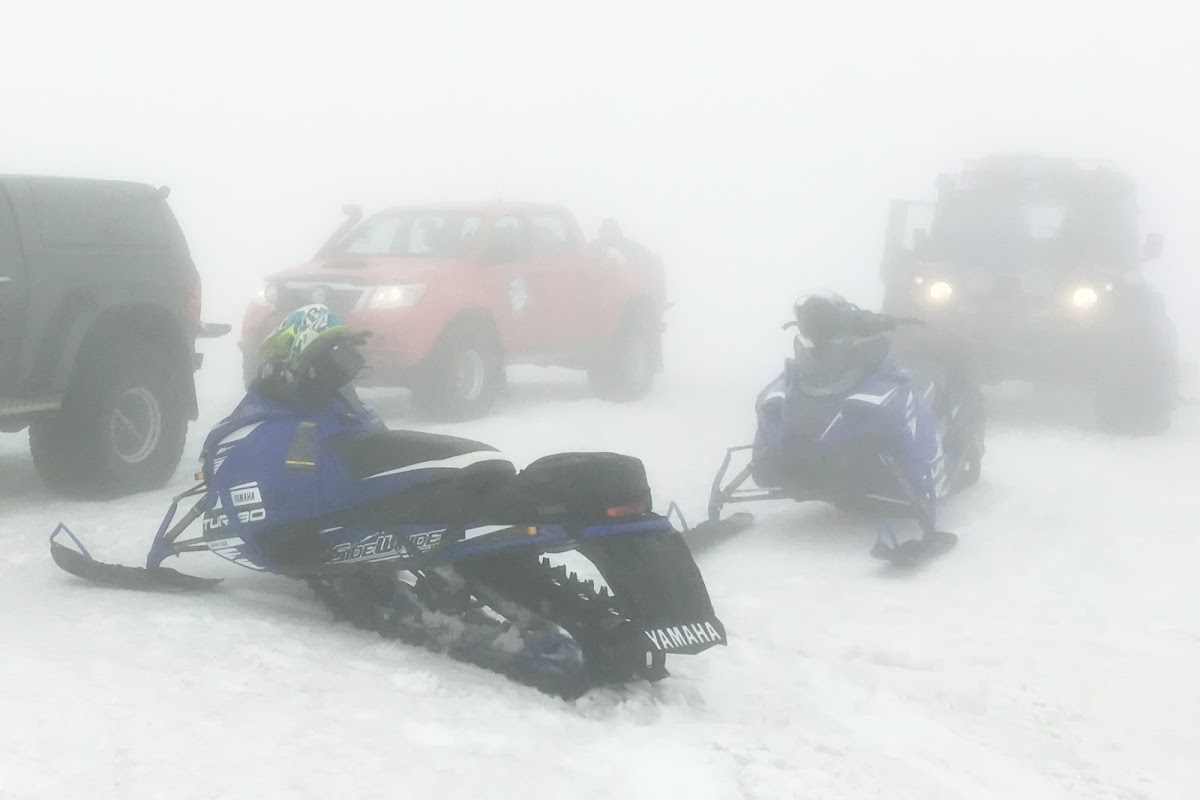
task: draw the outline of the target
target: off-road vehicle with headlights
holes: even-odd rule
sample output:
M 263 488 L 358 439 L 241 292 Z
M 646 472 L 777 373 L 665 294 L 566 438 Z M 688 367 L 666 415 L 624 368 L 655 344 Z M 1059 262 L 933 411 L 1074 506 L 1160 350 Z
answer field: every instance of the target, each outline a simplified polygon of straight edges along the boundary
M 506 384 L 506 364 L 554 365 L 587 370 L 596 394 L 612 400 L 633 400 L 647 393 L 661 365 L 661 338 L 665 288 L 662 262 L 643 248 L 617 235 L 587 243 L 573 215 L 558 206 L 503 203 L 499 204 L 392 208 L 363 219 L 358 207 L 346 206 L 346 219 L 310 262 L 269 277 L 244 314 L 241 343 L 247 381 L 255 374 L 257 347 L 292 309 L 316 302 L 330 307 L 350 328 L 372 332 L 363 350 L 369 366 L 357 383 L 366 386 L 403 386 L 412 389 L 418 408 L 433 416 L 462 419 L 483 414 Z
M 1066 383 L 1094 390 L 1097 420 L 1107 430 L 1135 434 L 1157 433 L 1168 427 L 1176 398 L 1177 353 L 1174 326 L 1166 314 L 1163 297 L 1145 281 L 1140 264 L 1161 254 L 1162 236 L 1154 234 L 1139 238 L 1135 188 L 1127 176 L 1108 164 L 1017 156 L 988 158 L 970 163 L 961 173 L 940 177 L 934 203 L 895 201 L 889 220 L 882 271 L 885 312 L 925 320 L 936 335 L 921 338 L 959 351 L 975 367 L 981 381 L 1025 380 L 1037 383 Z
M 181 230 L 167 204 L 167 190 L 127 182 L 26 176 L 0 176 L 0 433 L 28 430 L 35 467 L 46 483 L 57 490 L 78 494 L 116 495 L 163 485 L 178 466 L 189 420 L 198 416 L 193 371 L 200 363 L 193 341 L 206 328 L 200 324 L 200 280 Z

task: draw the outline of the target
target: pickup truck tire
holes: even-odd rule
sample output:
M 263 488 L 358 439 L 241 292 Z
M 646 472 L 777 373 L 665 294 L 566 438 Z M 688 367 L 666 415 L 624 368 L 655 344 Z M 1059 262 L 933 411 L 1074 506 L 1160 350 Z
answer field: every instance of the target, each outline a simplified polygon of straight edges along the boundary
M 1133 309 L 1120 328 L 1120 333 L 1107 349 L 1104 367 L 1096 381 L 1095 410 L 1100 427 L 1110 433 L 1133 436 L 1151 436 L 1164 433 L 1170 426 L 1178 395 L 1177 365 L 1178 361 L 1177 335 L 1173 324 L 1155 308 L 1143 306 Z
M 1131 365 L 1104 378 L 1097 389 L 1095 407 L 1100 427 L 1110 433 L 1133 436 L 1152 436 L 1162 434 L 1169 428 L 1176 401 L 1177 386 L 1174 365 L 1160 361 L 1149 360 L 1141 364 Z
M 463 420 L 482 416 L 490 409 L 503 386 L 505 369 L 499 345 L 494 334 L 483 326 L 459 325 L 447 330 L 426 359 L 412 387 L 416 407 L 425 416 L 446 420 Z
M 604 399 L 619 402 L 627 402 L 640 399 L 650 391 L 659 368 L 661 356 L 661 334 L 653 320 L 647 316 L 633 315 L 623 321 L 608 349 L 588 371 L 589 381 L 596 395 Z
M 45 482 L 55 490 L 79 496 L 111 497 L 163 486 L 173 474 L 181 458 L 186 435 L 187 418 L 182 379 L 174 368 L 176 359 L 160 347 L 151 344 L 122 342 L 80 366 L 61 410 L 34 422 L 29 437 L 35 466 Z

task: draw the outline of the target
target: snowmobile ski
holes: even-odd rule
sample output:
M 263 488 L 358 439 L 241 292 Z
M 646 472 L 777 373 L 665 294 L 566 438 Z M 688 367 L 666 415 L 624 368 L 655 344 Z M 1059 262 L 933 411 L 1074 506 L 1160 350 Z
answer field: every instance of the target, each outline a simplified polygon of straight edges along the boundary
M 753 525 L 755 519 L 753 515 L 747 512 L 735 513 L 724 519 L 720 518 L 720 508 L 710 508 L 710 515 L 708 519 L 694 527 L 689 526 L 682 511 L 676 503 L 672 501 L 667 513 L 668 518 L 677 518 L 684 533 L 684 539 L 693 556 L 718 545 Z
M 747 529 L 753 526 L 755 518 L 750 512 L 738 512 L 722 519 L 709 519 L 690 529 L 685 536 L 689 548 L 693 554 L 697 554 L 719 545 Z
M 170 568 L 158 566 L 153 568 L 135 567 L 101 562 L 94 559 L 76 536 L 64 525 L 60 523 L 51 536 L 51 555 L 56 564 L 66 572 L 93 583 L 110 587 L 145 591 L 166 590 L 181 590 L 188 591 L 213 589 L 222 579 L 212 579 L 189 575 Z M 79 549 L 72 549 L 55 540 L 60 533 L 65 533 Z
M 872 549 L 870 554 L 875 558 L 889 562 L 897 566 L 917 566 L 949 551 L 957 545 L 958 539 L 956 534 L 944 531 L 936 531 L 931 534 L 899 543 L 895 543 L 894 536 L 890 542 L 881 535 Z

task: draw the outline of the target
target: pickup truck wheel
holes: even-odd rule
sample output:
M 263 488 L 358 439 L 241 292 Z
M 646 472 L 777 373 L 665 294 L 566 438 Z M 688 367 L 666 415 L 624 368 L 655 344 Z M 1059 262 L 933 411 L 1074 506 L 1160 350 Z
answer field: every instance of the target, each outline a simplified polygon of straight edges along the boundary
M 630 318 L 623 323 L 614 338 L 608 350 L 588 372 L 589 381 L 596 394 L 603 399 L 621 402 L 633 401 L 643 397 L 649 392 L 659 368 L 661 348 L 661 335 L 651 320 L 644 318 Z
M 181 381 L 167 353 L 147 343 L 117 347 L 86 365 L 75 378 L 62 410 L 31 425 L 30 443 L 35 465 L 47 484 L 59 491 L 77 495 L 110 497 L 162 486 L 173 474 L 183 452 L 187 423 Z
M 447 332 L 429 355 L 413 388 L 416 405 L 423 414 L 436 418 L 450 420 L 462 420 L 481 416 L 490 408 L 504 383 L 504 364 L 494 337 L 478 329 L 461 328 Z
M 1105 369 L 1096 382 L 1095 411 L 1101 428 L 1110 433 L 1134 436 L 1150 436 L 1164 433 L 1169 427 L 1176 404 L 1178 391 L 1177 361 L 1178 355 L 1174 325 L 1164 318 L 1147 315 L 1129 327 L 1137 334 L 1121 338 L 1111 350 Z
M 1105 377 L 1097 390 L 1095 407 L 1101 429 L 1111 433 L 1134 436 L 1151 436 L 1164 433 L 1169 427 L 1176 400 L 1175 370 L 1172 364 L 1149 362 Z

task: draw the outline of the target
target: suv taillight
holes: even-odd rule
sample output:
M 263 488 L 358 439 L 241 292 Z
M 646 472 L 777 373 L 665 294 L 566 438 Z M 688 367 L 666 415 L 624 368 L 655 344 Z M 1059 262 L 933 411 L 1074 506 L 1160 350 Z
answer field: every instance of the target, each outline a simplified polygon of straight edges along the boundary
M 192 325 L 193 331 L 198 331 L 201 319 L 201 306 L 202 284 L 199 272 L 193 266 L 188 296 L 185 302 L 185 313 L 188 320 Z

